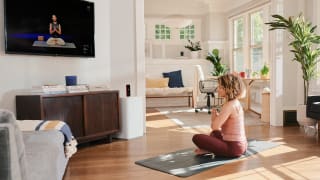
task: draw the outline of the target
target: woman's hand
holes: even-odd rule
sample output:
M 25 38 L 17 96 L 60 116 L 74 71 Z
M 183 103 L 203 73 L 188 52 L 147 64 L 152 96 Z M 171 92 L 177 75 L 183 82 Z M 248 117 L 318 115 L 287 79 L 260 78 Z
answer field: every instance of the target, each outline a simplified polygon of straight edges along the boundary
M 213 108 L 212 110 L 211 121 L 211 126 L 212 130 L 220 130 L 222 126 L 229 117 L 233 109 L 233 107 L 231 103 L 226 103 L 221 107 L 221 111 L 220 112 L 217 108 Z
M 211 111 L 211 128 L 213 128 L 213 126 L 212 125 L 214 124 L 215 118 L 216 120 L 218 115 L 219 117 L 219 113 L 217 109 L 216 108 L 212 108 Z
M 219 115 L 219 112 L 217 108 L 212 108 L 211 112 L 212 120 L 217 116 Z

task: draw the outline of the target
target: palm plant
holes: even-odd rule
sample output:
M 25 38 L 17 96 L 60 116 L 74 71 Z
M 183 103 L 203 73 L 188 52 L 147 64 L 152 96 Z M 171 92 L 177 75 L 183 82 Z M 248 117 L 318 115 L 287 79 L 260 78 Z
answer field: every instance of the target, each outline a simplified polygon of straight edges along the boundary
M 282 16 L 278 15 L 271 15 L 275 19 L 271 22 L 265 23 L 271 26 L 270 30 L 274 30 L 281 29 L 288 31 L 290 33 L 292 40 L 289 44 L 292 48 L 290 51 L 294 53 L 294 58 L 291 60 L 299 62 L 303 73 L 304 87 L 304 104 L 306 104 L 308 95 L 310 81 L 316 78 L 318 74 L 317 67 L 317 63 L 319 62 L 320 48 L 314 46 L 320 44 L 320 36 L 315 33 L 316 26 L 312 26 L 312 23 L 306 21 L 301 13 L 298 17 L 290 17 L 287 19 Z
M 221 64 L 221 57 L 219 55 L 219 50 L 217 49 L 213 49 L 212 52 L 209 52 L 206 58 L 208 60 L 214 65 L 214 70 L 212 71 L 212 75 L 215 76 L 219 76 L 224 75 L 227 71 L 228 70 L 226 66 L 227 65 Z

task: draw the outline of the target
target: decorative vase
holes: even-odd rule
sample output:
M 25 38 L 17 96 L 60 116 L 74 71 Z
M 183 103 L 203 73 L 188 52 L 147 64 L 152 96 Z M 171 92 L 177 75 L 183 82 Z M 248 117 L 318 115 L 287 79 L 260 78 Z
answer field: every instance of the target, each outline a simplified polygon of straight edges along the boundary
M 261 75 L 263 74 L 260 75 L 261 79 L 269 79 L 269 75 L 267 74 Z
M 314 131 L 316 129 L 317 121 L 311 118 L 306 117 L 306 105 L 303 105 L 301 104 L 297 106 L 297 120 L 300 126 L 304 128 L 305 133 L 310 134 L 309 130 L 310 131 Z M 313 134 L 315 133 L 310 132 Z
M 198 59 L 199 57 L 199 51 L 192 51 L 190 52 L 191 58 L 192 59 Z

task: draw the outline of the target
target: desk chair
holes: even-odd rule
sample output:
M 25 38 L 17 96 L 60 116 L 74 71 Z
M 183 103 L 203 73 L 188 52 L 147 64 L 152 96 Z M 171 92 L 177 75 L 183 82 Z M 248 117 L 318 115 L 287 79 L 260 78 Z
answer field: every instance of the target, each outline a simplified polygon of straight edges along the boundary
M 217 89 L 218 85 L 218 83 L 217 79 L 208 79 L 206 80 L 200 80 L 199 83 L 199 89 L 201 93 L 205 93 L 206 95 L 206 102 L 207 100 L 206 106 L 200 107 L 196 107 L 195 110 L 196 113 L 204 109 L 206 109 L 208 110 L 208 114 L 211 114 L 211 110 L 213 107 L 217 107 L 218 108 L 222 105 L 223 101 L 223 98 L 217 97 L 215 97 L 215 93 Z M 213 105 L 211 105 L 211 98 L 213 98 Z

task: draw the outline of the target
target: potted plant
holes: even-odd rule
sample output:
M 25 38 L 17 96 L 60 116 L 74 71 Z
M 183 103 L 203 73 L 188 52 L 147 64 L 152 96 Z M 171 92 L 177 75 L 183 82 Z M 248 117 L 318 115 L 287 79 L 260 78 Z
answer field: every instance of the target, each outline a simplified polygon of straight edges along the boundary
M 260 71 L 261 78 L 263 79 L 267 79 L 269 75 L 269 68 L 265 63 L 264 65 Z
M 194 42 L 192 42 L 189 38 L 188 41 L 189 44 L 184 46 L 186 48 L 190 50 L 191 52 L 191 58 L 194 59 L 198 58 L 199 56 L 199 51 L 203 49 L 201 48 L 200 44 L 200 41 Z
M 300 125 L 305 126 L 315 125 L 316 121 L 307 118 L 305 113 L 310 81 L 316 78 L 318 73 L 317 70 L 317 63 L 319 62 L 318 58 L 320 54 L 320 48 L 316 47 L 316 45 L 320 44 L 320 36 L 315 33 L 316 26 L 312 26 L 311 22 L 307 22 L 301 14 L 297 17 L 290 17 L 287 19 L 279 15 L 271 15 L 275 19 L 271 22 L 265 23 L 271 26 L 270 30 L 274 30 L 281 29 L 285 30 L 290 33 L 292 40 L 288 45 L 292 47 L 291 51 L 294 55 L 294 58 L 291 60 L 298 62 L 301 66 L 301 68 L 303 75 L 302 77 L 304 82 L 304 105 L 298 105 L 297 112 L 297 119 Z
M 212 52 L 209 52 L 206 58 L 208 60 L 213 64 L 214 68 L 212 72 L 211 72 L 213 76 L 220 76 L 225 74 L 228 70 L 226 66 L 227 65 L 222 64 L 221 61 L 221 57 L 219 55 L 219 50 L 217 49 L 213 49 Z

